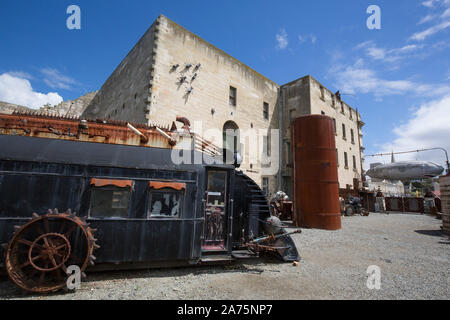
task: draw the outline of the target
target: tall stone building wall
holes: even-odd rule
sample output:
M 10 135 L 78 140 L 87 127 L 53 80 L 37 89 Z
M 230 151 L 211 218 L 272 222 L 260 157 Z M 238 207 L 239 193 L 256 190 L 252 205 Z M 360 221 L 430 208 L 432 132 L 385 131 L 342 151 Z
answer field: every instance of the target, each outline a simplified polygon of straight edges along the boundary
M 356 110 L 349 106 L 343 101 L 338 101 L 337 97 L 311 76 L 311 106 L 312 104 L 311 114 L 325 114 L 336 120 L 336 146 L 338 154 L 338 175 L 340 184 L 340 188 L 347 188 L 347 184 L 353 188 L 353 178 L 361 179 L 361 157 L 359 135 L 360 132 L 358 124 L 359 116 Z M 347 156 L 347 167 L 345 164 L 345 153 Z M 352 160 L 355 156 L 355 161 Z M 345 127 L 345 134 L 344 129 L 343 124 Z
M 283 128 L 283 151 L 282 185 L 285 190 L 290 190 L 292 175 L 291 169 L 287 166 L 291 154 L 290 123 L 293 118 L 303 115 L 314 114 L 323 114 L 332 117 L 336 122 L 336 145 L 339 165 L 338 169 L 338 173 L 340 188 L 347 188 L 348 184 L 353 189 L 353 179 L 361 179 L 362 157 L 360 146 L 362 146 L 362 134 L 359 125 L 360 121 L 359 115 L 356 110 L 352 108 L 342 101 L 338 101 L 337 97 L 311 76 L 307 76 L 282 86 L 281 88 L 283 103 L 284 123 L 286 124 Z M 346 154 L 348 166 L 345 166 L 344 155 Z M 344 135 L 343 124 L 345 125 L 345 138 Z M 355 163 L 353 163 L 353 157 L 355 157 Z
M 276 112 L 278 93 L 278 85 L 199 37 L 163 16 L 160 15 L 155 64 L 155 76 L 152 90 L 150 111 L 148 117 L 149 121 L 170 123 L 179 115 L 189 118 L 194 126 L 194 120 L 202 122 L 204 136 L 208 139 L 213 139 L 215 144 L 221 147 L 223 142 L 222 133 L 225 123 L 231 121 L 235 123 L 241 132 L 241 143 L 248 147 L 249 142 L 244 141 L 245 130 L 262 130 L 266 133 L 269 128 L 278 128 L 278 112 Z M 252 152 L 248 150 L 241 150 L 244 157 L 243 170 L 257 182 L 261 184 L 261 163 L 249 158 Z M 230 105 L 230 86 L 236 89 L 236 106 Z M 208 136 L 208 129 L 216 129 L 220 135 L 216 137 Z M 268 119 L 264 118 L 263 107 L 264 103 L 268 104 Z M 262 154 L 262 149 L 257 151 Z

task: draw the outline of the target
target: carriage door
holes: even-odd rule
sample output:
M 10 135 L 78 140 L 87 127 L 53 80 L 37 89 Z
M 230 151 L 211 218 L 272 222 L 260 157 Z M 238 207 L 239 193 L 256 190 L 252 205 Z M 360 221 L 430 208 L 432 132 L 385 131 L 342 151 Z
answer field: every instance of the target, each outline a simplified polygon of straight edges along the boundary
M 226 251 L 227 219 L 226 215 L 227 209 L 227 183 L 228 173 L 225 171 L 214 171 L 210 170 L 207 174 L 207 185 L 205 209 L 204 216 L 205 220 L 204 227 L 202 249 L 204 251 Z

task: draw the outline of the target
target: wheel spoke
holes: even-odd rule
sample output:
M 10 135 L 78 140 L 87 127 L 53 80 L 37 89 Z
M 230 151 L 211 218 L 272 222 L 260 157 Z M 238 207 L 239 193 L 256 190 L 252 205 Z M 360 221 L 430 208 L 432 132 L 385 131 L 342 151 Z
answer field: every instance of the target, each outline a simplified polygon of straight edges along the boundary
M 41 254 L 32 258 L 31 257 L 31 261 L 34 261 L 43 257 L 43 254 Z M 18 267 L 22 268 L 27 266 L 31 263 L 30 260 L 29 260 Z
M 55 250 L 59 250 L 65 247 L 67 247 L 67 245 L 65 244 L 63 244 L 55 248 Z

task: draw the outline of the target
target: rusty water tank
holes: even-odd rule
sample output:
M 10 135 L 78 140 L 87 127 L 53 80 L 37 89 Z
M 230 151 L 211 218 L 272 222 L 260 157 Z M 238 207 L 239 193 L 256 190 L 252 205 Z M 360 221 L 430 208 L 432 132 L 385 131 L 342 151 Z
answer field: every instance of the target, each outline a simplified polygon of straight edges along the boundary
M 450 235 L 450 175 L 445 175 L 447 176 L 442 176 L 439 178 L 440 190 L 440 194 L 442 213 L 442 221 L 443 223 L 442 228 L 443 232 L 449 235 Z
M 332 118 L 324 115 L 310 115 L 298 117 L 291 122 L 292 161 L 293 169 L 293 191 L 295 223 L 300 227 L 330 230 L 337 230 L 341 228 L 341 220 L 339 196 L 339 189 L 334 122 Z

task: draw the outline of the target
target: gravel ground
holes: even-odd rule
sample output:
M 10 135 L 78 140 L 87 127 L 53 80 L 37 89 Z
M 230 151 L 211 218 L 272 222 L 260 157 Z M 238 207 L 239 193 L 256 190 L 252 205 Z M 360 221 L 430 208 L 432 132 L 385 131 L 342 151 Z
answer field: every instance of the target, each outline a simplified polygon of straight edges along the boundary
M 450 241 L 440 231 L 441 221 L 429 216 L 410 214 L 394 214 L 386 215 L 371 213 L 369 217 L 343 217 L 343 229 L 333 232 L 318 230 L 306 230 L 293 236 L 302 259 L 297 268 L 289 263 L 281 263 L 269 260 L 261 260 L 224 266 L 217 266 L 114 272 L 88 273 L 88 278 L 76 292 L 43 296 L 29 295 L 16 288 L 7 278 L 0 278 L 0 299 L 139 299 L 402 299 L 450 299 L 450 268 L 449 259 Z M 381 290 L 369 290 L 366 285 L 368 275 L 366 272 L 369 265 L 378 265 L 381 270 Z

